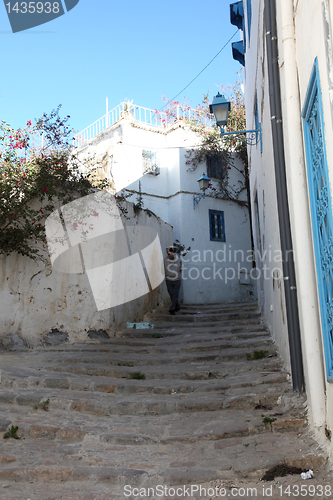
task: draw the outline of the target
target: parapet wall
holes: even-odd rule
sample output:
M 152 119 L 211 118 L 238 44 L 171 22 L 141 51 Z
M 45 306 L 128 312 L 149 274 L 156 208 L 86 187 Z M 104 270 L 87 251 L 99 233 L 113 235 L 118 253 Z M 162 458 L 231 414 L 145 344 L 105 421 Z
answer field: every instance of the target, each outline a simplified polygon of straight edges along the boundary
M 25 346 L 32 347 L 46 343 L 65 341 L 72 343 L 90 340 L 96 333 L 113 336 L 117 330 L 125 326 L 127 321 L 133 322 L 141 320 L 145 312 L 154 309 L 156 305 L 165 303 L 167 299 L 165 281 L 148 293 L 126 303 L 102 310 L 97 309 L 87 273 L 63 273 L 53 269 L 50 260 L 46 263 L 37 263 L 26 257 L 15 253 L 0 260 L 0 347 L 7 348 Z M 161 244 L 162 252 L 173 242 L 173 232 L 172 227 L 157 217 L 142 210 L 135 216 L 132 203 L 125 202 L 128 219 L 123 220 L 124 225 L 130 227 L 129 236 L 129 246 L 133 243 L 131 239 L 140 231 L 138 227 L 149 227 L 156 231 Z M 98 250 L 93 256 L 96 269 L 105 257 Z

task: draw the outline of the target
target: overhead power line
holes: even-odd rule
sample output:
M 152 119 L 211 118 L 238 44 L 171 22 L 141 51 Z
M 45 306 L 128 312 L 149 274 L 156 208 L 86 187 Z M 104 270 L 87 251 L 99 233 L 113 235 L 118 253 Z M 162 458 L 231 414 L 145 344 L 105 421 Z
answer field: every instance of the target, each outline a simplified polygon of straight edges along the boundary
M 168 102 L 173 101 L 189 87 L 206 69 L 218 56 L 226 47 L 231 41 L 235 36 L 238 32 L 239 30 L 238 28 L 235 32 L 219 51 L 208 63 L 189 83 L 176 95 Z M 159 111 L 160 111 L 169 104 L 167 102 L 165 105 L 161 107 Z

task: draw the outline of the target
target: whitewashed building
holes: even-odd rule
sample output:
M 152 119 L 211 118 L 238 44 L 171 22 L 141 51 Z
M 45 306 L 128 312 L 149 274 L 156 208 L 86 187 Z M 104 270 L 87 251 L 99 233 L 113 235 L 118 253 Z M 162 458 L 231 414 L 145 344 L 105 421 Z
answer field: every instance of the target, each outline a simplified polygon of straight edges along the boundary
M 183 258 L 183 275 L 182 300 L 187 303 L 208 303 L 253 300 L 252 262 L 251 234 L 249 220 L 249 211 L 246 205 L 247 194 L 244 188 L 238 200 L 244 200 L 245 204 L 215 198 L 213 188 L 218 182 L 216 171 L 203 164 L 191 171 L 187 162 L 187 152 L 197 145 L 199 138 L 189 127 L 189 122 L 196 118 L 192 109 L 179 107 L 175 109 L 171 121 L 166 113 L 154 111 L 125 102 L 75 136 L 79 158 L 91 159 L 89 165 L 97 174 L 108 179 L 111 191 L 119 196 L 123 192 L 131 203 L 142 205 L 173 226 L 173 241 L 178 240 L 183 246 L 192 248 Z M 240 172 L 243 164 L 235 157 L 237 169 L 229 168 L 229 183 L 237 189 L 244 178 Z M 198 180 L 203 172 L 211 178 L 211 186 L 201 198 Z
M 269 269 L 265 276 L 258 282 L 258 296 L 261 308 L 276 340 L 286 364 L 291 369 L 295 391 L 305 389 L 308 399 L 309 419 L 318 439 L 333 454 L 331 439 L 333 427 L 333 230 L 332 203 L 333 155 L 333 94 L 332 37 L 333 4 L 327 0 L 245 0 L 231 5 L 231 22 L 243 30 L 243 40 L 233 47 L 234 56 L 244 65 L 244 80 L 248 129 L 254 129 L 260 122 L 262 131 L 262 152 L 259 146 L 248 147 L 254 235 L 258 267 Z M 283 255 L 283 261 L 279 262 L 278 255 Z

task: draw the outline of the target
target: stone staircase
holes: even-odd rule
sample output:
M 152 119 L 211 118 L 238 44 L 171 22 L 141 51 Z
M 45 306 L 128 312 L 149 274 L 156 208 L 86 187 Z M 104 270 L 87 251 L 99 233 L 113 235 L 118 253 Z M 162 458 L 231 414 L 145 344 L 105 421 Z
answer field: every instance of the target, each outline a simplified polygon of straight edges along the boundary
M 155 325 L 152 329 L 127 329 L 118 332 L 115 338 L 104 340 L 89 340 L 83 344 L 63 344 L 29 350 L 1 352 L 0 430 L 2 435 L 13 427 L 19 427 L 13 437 L 2 440 L 0 451 L 0 500 L 49 500 L 54 499 L 93 500 L 137 498 L 135 488 L 141 488 L 141 492 L 163 484 L 164 495 L 146 496 L 152 498 L 185 498 L 173 493 L 172 488 L 185 485 L 204 485 L 208 488 L 246 484 L 258 484 L 265 471 L 281 463 L 306 469 L 312 468 L 320 475 L 324 470 L 325 462 L 308 435 L 305 416 L 305 396 L 293 394 L 289 374 L 284 371 L 269 333 L 261 319 L 255 302 L 238 304 L 186 305 L 173 317 L 163 307 L 145 316 L 144 320 Z M 201 494 L 191 490 L 191 498 L 204 498 Z

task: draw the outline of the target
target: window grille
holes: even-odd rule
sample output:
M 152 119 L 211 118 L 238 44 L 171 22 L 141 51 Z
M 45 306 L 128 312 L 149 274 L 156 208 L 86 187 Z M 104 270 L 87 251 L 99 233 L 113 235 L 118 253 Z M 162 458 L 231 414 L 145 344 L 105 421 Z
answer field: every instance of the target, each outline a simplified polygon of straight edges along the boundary
M 325 144 L 325 131 L 318 65 L 316 58 L 309 84 L 302 113 L 304 128 L 307 168 L 308 175 L 313 238 L 315 251 L 318 291 L 320 305 L 322 332 L 324 344 L 326 371 L 328 381 L 333 383 L 333 260 L 333 224 L 330 183 Z
M 213 210 L 209 210 L 210 235 L 210 240 L 213 241 L 225 242 L 225 233 L 224 216 L 224 212 L 222 211 Z
M 143 150 L 142 152 L 143 166 L 143 174 L 159 175 L 160 171 L 159 164 L 158 166 L 157 152 L 147 150 Z
M 221 155 L 208 155 L 206 159 L 207 170 L 207 174 L 209 178 L 220 179 L 218 180 L 223 180 L 225 176 L 226 165 L 226 161 L 224 157 Z

